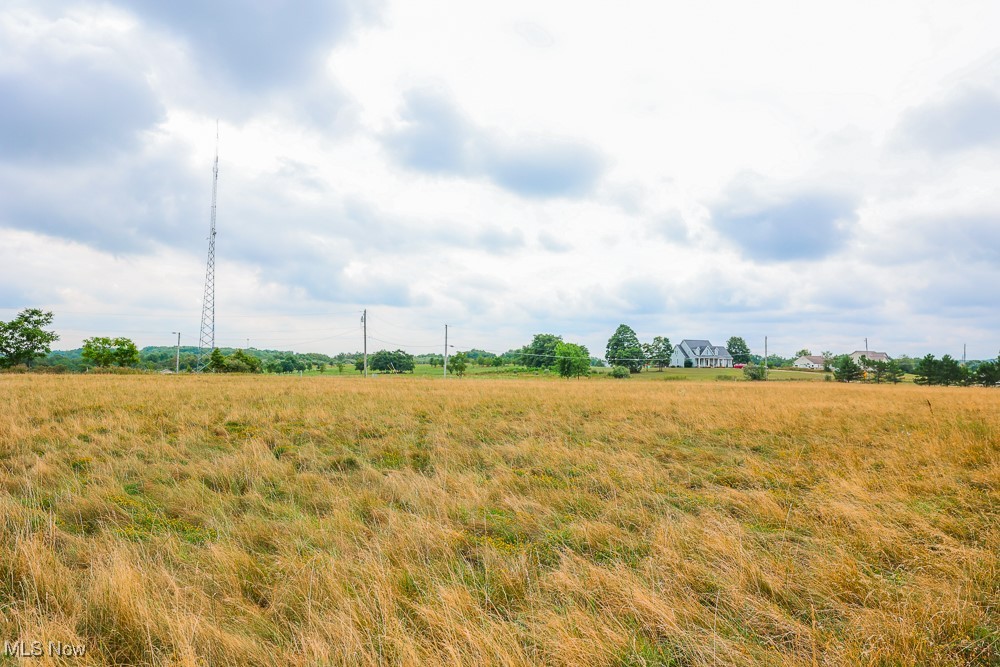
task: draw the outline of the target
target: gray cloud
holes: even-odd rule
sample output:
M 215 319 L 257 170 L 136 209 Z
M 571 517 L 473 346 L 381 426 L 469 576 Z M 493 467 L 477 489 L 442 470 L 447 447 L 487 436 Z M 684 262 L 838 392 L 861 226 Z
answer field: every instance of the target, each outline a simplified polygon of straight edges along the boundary
M 97 159 L 138 146 L 140 132 L 158 123 L 164 117 L 164 110 L 139 69 L 131 67 L 126 55 L 96 44 L 76 44 L 69 47 L 59 39 L 51 37 L 0 62 L 0 160 L 7 162 L 15 160 L 58 161 Z M 0 32 L 0 40 L 7 39 Z
M 159 243 L 189 249 L 200 246 L 202 242 L 194 243 L 195 231 L 208 230 L 210 173 L 208 168 L 200 175 L 192 172 L 179 152 L 165 150 L 157 154 L 122 156 L 102 164 L 87 164 L 80 166 L 0 166 L 0 226 L 41 233 L 80 242 L 96 248 L 116 253 L 146 253 Z
M 713 224 L 717 231 L 753 259 L 765 261 L 777 261 L 821 258 L 836 252 L 845 242 L 857 217 L 858 198 L 852 194 L 809 188 L 784 192 L 770 186 L 758 178 L 745 176 L 733 182 L 720 200 L 710 207 Z
M 218 0 L 211 2 L 188 0 L 165 2 L 157 0 L 121 0 L 119 4 L 133 10 L 143 19 L 161 26 L 183 39 L 200 68 L 240 89 L 256 91 L 273 87 L 285 87 L 309 78 L 322 64 L 325 53 L 346 36 L 353 25 L 360 20 L 370 20 L 376 16 L 379 3 L 360 0 L 307 0 L 292 4 L 276 2 L 246 2 L 238 0 Z
M 523 197 L 536 198 L 586 195 L 597 184 L 605 168 L 604 159 L 597 151 L 579 142 L 549 137 L 527 138 L 509 138 L 487 129 L 477 127 L 462 115 L 446 97 L 438 93 L 424 90 L 414 90 L 405 95 L 402 116 L 404 127 L 383 137 L 383 144 L 391 156 L 402 165 L 421 172 L 449 174 L 472 178 L 485 177 L 498 186 Z
M 932 101 L 911 109 L 902 116 L 892 142 L 899 147 L 921 149 L 933 155 L 941 155 L 978 148 L 993 148 L 1000 145 L 1000 94 L 997 90 L 981 86 L 970 86 L 956 90 L 943 99 Z

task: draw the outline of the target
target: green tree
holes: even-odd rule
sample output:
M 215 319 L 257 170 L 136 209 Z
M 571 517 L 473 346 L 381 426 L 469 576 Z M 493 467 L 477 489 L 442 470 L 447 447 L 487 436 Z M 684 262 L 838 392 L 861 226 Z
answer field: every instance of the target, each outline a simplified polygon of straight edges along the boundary
M 812 356 L 811 350 L 804 348 L 796 352 L 795 357 L 796 359 L 803 356 Z
M 586 346 L 569 343 L 561 343 L 556 346 L 555 351 L 557 358 L 556 366 L 561 377 L 578 377 L 588 375 L 590 366 L 589 352 Z
M 59 339 L 58 335 L 44 329 L 52 324 L 53 313 L 32 308 L 21 311 L 11 322 L 0 322 L 0 367 L 11 367 L 22 364 L 30 367 L 34 358 L 47 356 L 51 351 L 51 343 Z
M 645 363 L 645 356 L 635 331 L 626 324 L 621 324 L 609 340 L 607 344 L 605 357 L 611 366 L 624 366 L 632 373 L 639 373 Z
M 745 364 L 750 362 L 750 350 L 745 340 L 741 337 L 733 336 L 728 339 L 726 347 L 729 353 L 733 358 L 733 363 L 741 363 Z
M 670 358 L 673 348 L 668 337 L 660 336 L 656 336 L 648 347 L 647 354 L 647 359 L 651 365 L 657 367 L 660 371 L 670 363 Z
M 84 340 L 81 352 L 82 358 L 91 364 L 98 367 L 106 367 L 111 366 L 114 360 L 114 349 L 112 339 L 108 337 L 92 337 Z
M 369 356 L 369 370 L 392 373 L 401 373 L 415 370 L 415 361 L 413 356 L 401 350 L 391 351 L 381 350 Z
M 225 372 L 225 358 L 220 349 L 214 347 L 209 356 L 209 360 L 205 366 L 205 371 L 214 373 Z
M 562 340 L 561 336 L 550 334 L 536 334 L 530 344 L 522 348 L 520 352 L 521 356 L 520 363 L 525 366 L 532 368 L 543 368 L 555 366 L 556 358 L 555 348 Z
M 111 338 L 107 337 L 92 337 L 85 340 L 81 352 L 81 357 L 93 365 L 99 367 L 108 367 L 114 364 L 123 367 L 135 367 L 140 361 L 138 349 L 132 340 L 124 337 Z
M 834 359 L 834 354 L 830 351 L 823 351 L 822 356 L 824 360 L 824 365 L 823 370 L 826 372 L 830 372 L 832 368 L 832 364 Z
M 123 337 L 117 337 L 113 341 L 115 347 L 114 360 L 117 365 L 121 367 L 133 367 L 139 364 L 140 358 L 139 352 L 135 344 L 131 339 Z
M 888 362 L 886 368 L 885 377 L 886 381 L 896 384 L 902 381 L 904 374 L 903 370 L 899 361 L 893 359 Z
M 841 382 L 850 382 L 860 380 L 863 376 L 862 368 L 848 355 L 841 355 L 834 364 L 833 371 L 837 380 Z
M 744 366 L 743 371 L 744 379 L 752 381 L 765 381 L 767 378 L 767 370 L 766 366 L 749 363 Z
M 454 374 L 459 377 L 463 377 L 467 369 L 468 361 L 464 352 L 460 352 L 449 358 L 449 372 Z
M 994 387 L 1000 385 L 1000 363 L 988 361 L 980 364 L 977 368 L 975 374 L 975 382 L 985 387 Z
M 262 372 L 262 364 L 261 360 L 254 356 L 248 354 L 242 350 L 238 349 L 232 353 L 225 357 L 222 368 L 217 372 L 238 373 L 258 373 Z

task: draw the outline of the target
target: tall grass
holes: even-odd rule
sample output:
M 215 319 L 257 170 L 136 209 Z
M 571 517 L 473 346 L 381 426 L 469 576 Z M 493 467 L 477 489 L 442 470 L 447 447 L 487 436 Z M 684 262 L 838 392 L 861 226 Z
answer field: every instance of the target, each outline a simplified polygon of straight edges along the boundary
M 87 644 L 87 655 L 71 664 L 213 665 L 424 664 L 534 665 L 790 665 L 998 664 L 1000 658 L 1000 393 L 988 390 L 788 383 L 735 383 L 473 380 L 234 377 L 0 377 L 0 577 L 0 639 Z

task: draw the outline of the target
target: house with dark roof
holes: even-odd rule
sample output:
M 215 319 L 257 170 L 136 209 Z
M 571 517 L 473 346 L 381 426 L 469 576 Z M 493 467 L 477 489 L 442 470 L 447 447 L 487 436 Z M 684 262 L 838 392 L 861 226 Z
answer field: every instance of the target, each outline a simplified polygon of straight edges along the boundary
M 824 369 L 826 362 L 824 356 L 814 355 L 805 355 L 798 358 L 793 362 L 793 366 L 797 368 L 815 370 L 820 370 Z
M 733 364 L 733 358 L 725 346 L 713 346 L 708 340 L 685 339 L 675 346 L 671 354 L 670 367 L 684 367 L 687 360 L 691 360 L 691 366 L 697 368 L 731 368 Z

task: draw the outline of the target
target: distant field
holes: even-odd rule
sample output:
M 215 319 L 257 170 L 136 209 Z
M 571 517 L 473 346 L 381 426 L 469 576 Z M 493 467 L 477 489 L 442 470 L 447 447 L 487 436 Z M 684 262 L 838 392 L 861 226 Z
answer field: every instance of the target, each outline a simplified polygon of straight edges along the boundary
M 468 379 L 442 382 L 420 377 L 338 378 L 335 370 L 324 377 L 94 376 L 0 376 L 0 640 L 86 645 L 86 655 L 62 661 L 72 665 L 496 665 L 997 665 L 1000 658 L 1000 390 L 846 385 L 821 382 L 714 382 L 631 380 Z
M 671 380 L 722 381 L 743 379 L 743 369 L 725 369 L 665 368 L 661 370 L 654 369 L 633 375 L 630 380 L 644 381 Z M 525 377 L 558 378 L 558 372 L 554 370 L 546 371 L 542 369 L 527 371 L 512 371 L 510 367 L 481 367 L 470 364 L 465 375 L 478 378 Z M 775 369 L 770 372 L 770 380 L 783 380 L 823 381 L 825 375 L 833 375 L 828 373 L 790 369 Z M 305 374 L 310 376 L 357 377 L 361 374 L 352 367 L 345 366 L 341 374 L 335 367 L 329 368 L 322 373 L 311 371 Z M 443 368 L 418 363 L 412 375 L 419 377 L 443 377 Z M 602 375 L 609 373 L 611 368 L 594 368 L 593 370 Z M 596 379 L 622 381 L 598 376 Z

